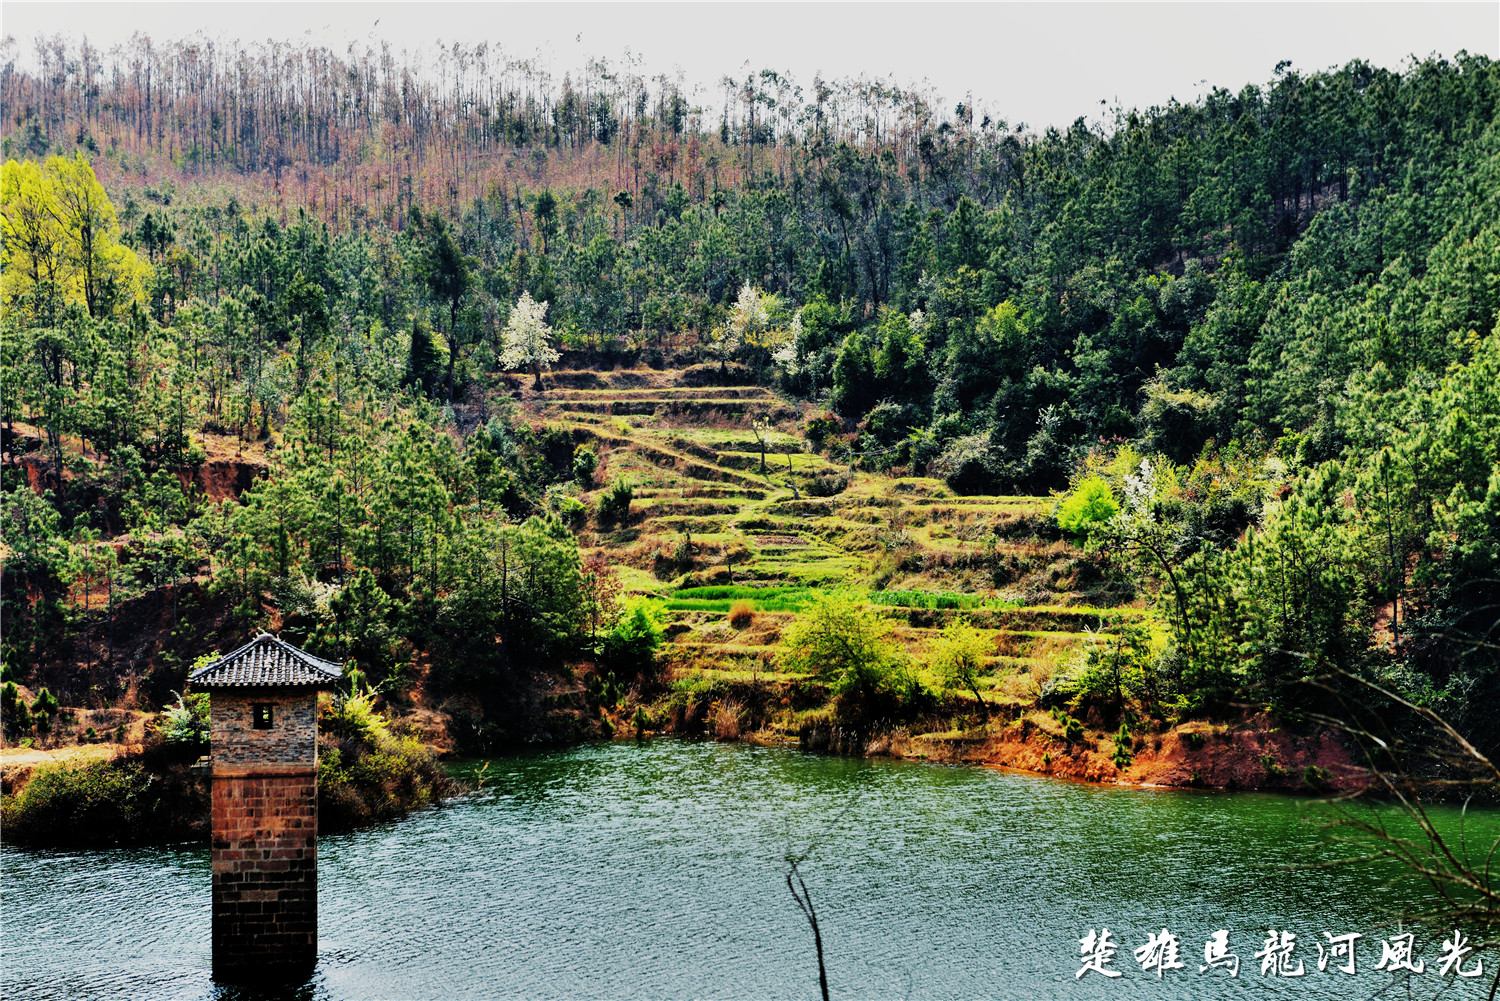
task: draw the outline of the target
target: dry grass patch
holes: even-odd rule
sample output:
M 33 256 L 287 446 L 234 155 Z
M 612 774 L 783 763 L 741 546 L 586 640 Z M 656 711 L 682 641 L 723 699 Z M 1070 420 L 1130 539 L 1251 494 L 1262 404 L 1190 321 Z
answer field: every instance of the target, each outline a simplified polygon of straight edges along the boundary
M 1018 701 L 1033 702 L 1040 693 L 1042 688 L 1055 672 L 1056 666 L 1053 661 L 1026 661 L 1011 673 L 999 673 L 993 688 Z
M 739 738 L 746 723 L 746 712 L 735 699 L 725 699 L 713 703 L 709 715 L 708 724 L 716 740 L 735 740 Z

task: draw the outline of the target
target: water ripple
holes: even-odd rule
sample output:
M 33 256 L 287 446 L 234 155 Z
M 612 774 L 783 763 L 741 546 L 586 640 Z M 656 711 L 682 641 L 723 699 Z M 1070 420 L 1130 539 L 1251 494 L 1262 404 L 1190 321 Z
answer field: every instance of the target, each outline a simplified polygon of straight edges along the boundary
M 1250 959 L 1268 927 L 1292 927 L 1307 945 L 1320 930 L 1378 931 L 1375 925 L 1403 903 L 1400 889 L 1353 869 L 1303 871 L 1287 867 L 1332 856 L 1305 803 L 1285 798 L 1100 788 L 990 770 L 827 758 L 763 748 L 661 741 L 524 756 L 493 762 L 485 792 L 397 823 L 320 841 L 320 959 L 313 979 L 289 995 L 298 999 L 681 998 L 814 997 L 817 972 L 807 927 L 785 890 L 783 856 L 813 849 L 802 868 L 821 918 L 832 988 L 837 997 L 1194 999 L 1244 996 L 1366 998 L 1389 983 L 1367 957 L 1360 977 L 1283 983 L 1260 978 Z M 0 976 L 6 999 L 119 998 L 262 1001 L 256 992 L 215 985 L 209 975 L 209 869 L 206 845 L 81 853 L 4 851 L 0 889 L 6 946 Z M 1246 967 L 1237 981 L 1197 976 L 1195 964 L 1158 982 L 1133 964 L 1129 949 L 1165 924 L 1181 935 L 1190 961 L 1211 929 L 1228 927 Z M 1121 942 L 1119 981 L 1075 980 L 1078 935 L 1108 924 Z

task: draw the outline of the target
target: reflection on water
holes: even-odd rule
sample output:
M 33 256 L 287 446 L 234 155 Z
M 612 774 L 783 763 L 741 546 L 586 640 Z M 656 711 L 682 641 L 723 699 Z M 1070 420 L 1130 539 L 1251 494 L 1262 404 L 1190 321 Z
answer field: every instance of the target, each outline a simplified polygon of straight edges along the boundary
M 815 997 L 818 984 L 810 934 L 784 885 L 784 855 L 813 849 L 802 869 L 820 915 L 833 995 L 864 998 L 1208 998 L 1254 996 L 1369 998 L 1393 982 L 1375 969 L 1384 922 L 1416 889 L 1361 870 L 1298 868 L 1340 855 L 1318 827 L 1319 809 L 1304 801 L 1253 794 L 1213 794 L 1102 788 L 982 769 L 829 758 L 755 747 L 660 741 L 643 746 L 622 744 L 495 760 L 481 794 L 395 824 L 320 841 L 320 962 L 310 983 L 276 997 L 344 999 Z M 209 862 L 206 844 L 85 853 L 5 851 L 3 872 L 4 998 L 209 998 L 251 1001 L 258 993 L 214 985 L 209 976 Z M 1253 958 L 1269 927 L 1296 931 L 1309 974 L 1302 981 L 1263 979 Z M 1120 979 L 1076 978 L 1080 935 L 1105 924 L 1116 934 Z M 1365 932 L 1357 977 L 1317 973 L 1314 940 L 1324 932 Z M 1180 936 L 1185 967 L 1158 980 L 1135 964 L 1130 952 L 1164 926 Z M 1243 963 L 1238 981 L 1198 972 L 1205 938 L 1224 927 Z M 1433 974 L 1439 946 L 1422 936 L 1429 972 L 1411 980 L 1412 997 L 1434 997 L 1446 985 Z M 1442 997 L 1483 997 L 1487 979 L 1453 986 Z M 1469 820 L 1495 836 L 1494 816 Z

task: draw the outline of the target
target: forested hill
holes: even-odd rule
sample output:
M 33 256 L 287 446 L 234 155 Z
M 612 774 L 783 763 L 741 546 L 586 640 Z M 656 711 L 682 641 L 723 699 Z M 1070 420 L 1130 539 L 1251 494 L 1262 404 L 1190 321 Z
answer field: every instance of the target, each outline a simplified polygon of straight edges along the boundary
M 542 509 L 545 488 L 572 471 L 491 407 L 496 369 L 544 365 L 546 351 L 517 356 L 501 331 L 539 306 L 575 365 L 729 363 L 818 410 L 841 456 L 870 469 L 928 472 L 958 491 L 1045 494 L 1094 477 L 1172 530 L 1147 578 L 1171 579 L 1163 607 L 1177 635 L 1169 663 L 1184 689 L 1224 688 L 1231 662 L 1265 681 L 1305 661 L 1352 666 L 1376 650 L 1416 691 L 1449 692 L 1456 712 L 1495 687 L 1494 656 L 1475 620 L 1495 605 L 1500 501 L 1493 371 L 1500 299 L 1500 68 L 1482 56 L 1424 60 L 1396 73 L 1360 63 L 1310 75 L 1278 65 L 1271 80 L 1040 134 L 879 81 L 797 84 L 766 70 L 732 85 L 721 108 L 694 108 L 671 81 L 608 72 L 601 64 L 559 82 L 481 49 L 457 49 L 426 71 L 380 54 L 150 44 L 108 53 L 56 44 L 33 74 L 8 57 L 0 82 L 5 109 L 4 421 L 33 427 L 63 486 L 70 442 L 94 493 L 68 488 L 41 502 L 8 492 L 11 539 L 139 530 L 144 548 L 178 537 L 182 548 L 152 564 L 154 587 L 212 568 L 247 616 L 289 579 L 333 568 L 349 602 L 415 623 L 431 607 L 480 616 L 483 601 L 456 602 L 464 555 L 431 545 L 493 547 L 501 537 L 455 527 Z M 200 459 L 210 433 L 270 447 L 282 505 L 262 491 L 231 528 L 172 498 L 156 472 Z M 39 612 L 73 594 L 65 549 L 9 542 L 7 585 L 9 659 L 35 658 L 48 641 Z M 395 512 L 445 512 L 399 536 L 345 537 L 328 485 L 362 483 L 380 467 Z M 1260 473 L 1194 494 L 1187 472 L 1220 463 Z M 1101 474 L 1123 454 L 1183 475 Z M 567 542 L 555 523 L 521 540 L 540 553 Z M 341 446 L 353 438 L 375 450 L 356 461 Z
M 797 352 L 781 366 L 789 385 L 809 395 L 828 388 L 838 412 L 856 420 L 884 402 L 872 429 L 888 445 L 914 428 L 931 428 L 930 448 L 993 428 L 983 459 L 990 478 L 1007 488 L 1046 489 L 1065 476 L 1070 448 L 1103 438 L 1143 436 L 1182 459 L 1208 439 L 1305 433 L 1307 458 L 1333 458 L 1341 445 L 1328 408 L 1351 374 L 1381 362 L 1397 382 L 1417 367 L 1436 373 L 1462 353 L 1449 336 L 1489 331 L 1494 315 L 1497 68 L 1482 56 L 1422 62 L 1399 74 L 1360 64 L 1309 76 L 1279 66 L 1272 82 L 1119 115 L 1112 128 L 1021 133 L 961 106 L 951 116 L 900 88 L 822 84 L 809 96 L 776 73 L 749 75 L 718 111 L 689 107 L 673 83 L 591 71 L 556 81 L 463 49 L 422 75 L 390 58 L 283 49 L 226 52 L 142 42 L 127 51 L 55 50 L 38 77 L 7 64 L 0 93 L 10 111 L 6 156 L 84 152 L 117 201 L 123 238 L 164 272 L 152 292 L 159 320 L 180 300 L 258 293 L 268 315 L 299 316 L 286 297 L 311 284 L 334 304 L 333 322 L 400 328 L 432 291 L 398 278 L 440 228 L 472 267 L 452 345 L 460 355 L 479 345 L 523 289 L 550 303 L 550 321 L 577 347 L 652 351 L 718 325 L 746 281 L 803 310 Z M 296 224 L 296 204 L 332 225 L 330 233 Z M 288 256 L 287 238 L 308 246 Z

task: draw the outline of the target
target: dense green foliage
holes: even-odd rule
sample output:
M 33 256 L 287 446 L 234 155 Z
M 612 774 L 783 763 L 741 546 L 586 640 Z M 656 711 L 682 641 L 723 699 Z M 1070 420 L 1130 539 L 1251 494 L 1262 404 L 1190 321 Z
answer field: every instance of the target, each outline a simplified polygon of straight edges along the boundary
M 648 672 L 653 665 L 656 651 L 662 640 L 663 631 L 655 604 L 644 600 L 637 600 L 630 603 L 613 626 L 601 639 L 598 652 L 601 663 L 619 677 L 630 677 Z
M 782 661 L 784 669 L 828 680 L 839 719 L 852 723 L 868 723 L 880 718 L 897 719 L 925 694 L 902 649 L 888 636 L 891 624 L 866 603 L 848 595 L 832 593 L 815 598 L 785 634 Z
M 1381 365 L 1353 383 L 1357 402 L 1338 415 L 1353 440 L 1341 459 L 1315 465 L 1295 477 L 1285 498 L 1272 503 L 1241 544 L 1226 552 L 1205 548 L 1182 562 L 1180 590 L 1171 590 L 1183 670 L 1206 692 L 1251 681 L 1271 702 L 1281 701 L 1285 681 L 1311 674 L 1373 671 L 1381 682 L 1437 711 L 1477 738 L 1486 753 L 1495 751 L 1500 729 L 1484 708 L 1500 699 L 1500 661 L 1493 642 L 1500 592 L 1500 332 L 1472 344 L 1472 360 L 1437 379 L 1421 371 L 1397 383 Z
M 431 751 L 415 735 L 392 732 L 387 719 L 375 710 L 373 698 L 367 692 L 339 692 L 323 706 L 319 719 L 319 747 L 318 780 L 320 831 L 329 832 L 402 816 L 412 810 L 436 804 L 453 786 Z
M 984 670 L 984 661 L 988 653 L 988 646 L 982 634 L 965 619 L 955 618 L 943 630 L 933 647 L 930 660 L 942 683 L 948 689 L 972 691 L 984 715 L 988 718 L 988 709 L 978 688 L 978 681 Z
M 497 380 L 537 381 L 556 347 L 571 361 L 699 362 L 702 380 L 757 378 L 817 404 L 816 440 L 843 462 L 941 475 L 955 491 L 1047 492 L 1072 485 L 1057 518 L 1162 596 L 1167 642 L 1138 647 L 1150 684 L 1111 667 L 1114 702 L 1148 701 L 1154 711 L 1215 712 L 1247 688 L 1287 713 L 1317 706 L 1297 679 L 1332 671 L 1365 672 L 1460 720 L 1493 751 L 1500 728 L 1476 708 L 1500 696 L 1493 632 L 1500 574 L 1500 346 L 1500 67 L 1464 54 L 1390 72 L 1359 63 L 1309 75 L 1279 67 L 1272 81 L 1038 135 L 942 115 L 888 141 L 829 132 L 811 106 L 805 130 L 748 131 L 737 185 L 680 184 L 659 173 L 633 193 L 559 182 L 526 200 L 503 191 L 331 229 L 300 212 L 278 222 L 221 189 L 124 191 L 105 207 L 79 159 L 6 164 L 4 326 L 0 370 L 7 448 L 40 451 L 4 492 L 6 662 L 24 670 L 66 651 L 89 667 L 112 658 L 119 603 L 177 623 L 184 584 L 202 577 L 245 625 L 275 616 L 319 652 L 354 661 L 393 691 L 426 656 L 438 687 L 501 701 L 522 667 L 588 652 L 599 634 L 572 532 L 590 512 L 542 502 L 548 484 L 591 483 L 597 466 L 565 432 L 530 427 L 493 408 Z M 265 473 L 234 502 L 209 505 L 177 473 L 204 460 L 205 432 L 269 451 Z M 851 664 L 824 666 L 846 693 L 890 693 L 903 684 L 873 643 Z M 617 479 L 593 512 L 601 527 L 629 527 L 633 489 Z M 575 109 L 542 146 L 615 142 L 616 128 L 581 128 Z M 85 248 L 82 226 L 38 223 L 93 212 L 107 240 Z M 112 683 L 86 671 L 56 689 L 71 698 Z M 790 656 L 824 663 L 810 632 Z M 866 614 L 817 604 L 809 621 Z M 1083 668 L 1094 691 L 1104 647 Z
M 1065 531 L 1075 535 L 1086 535 L 1090 529 L 1108 522 L 1119 513 L 1119 507 L 1107 482 L 1097 476 L 1090 476 L 1078 484 L 1059 502 L 1055 515 L 1058 525 Z
M 479 198 L 450 221 L 418 211 L 404 228 L 332 235 L 308 220 L 280 227 L 246 216 L 241 203 L 157 206 L 152 216 L 174 220 L 145 295 L 156 319 L 185 329 L 190 366 L 207 385 L 183 387 L 219 418 L 241 424 L 264 403 L 284 407 L 325 355 L 351 383 L 374 373 L 382 390 L 404 377 L 444 398 L 461 396 L 469 363 L 498 367 L 506 347 L 505 325 L 517 300 L 542 302 L 564 347 L 660 354 L 684 329 L 704 334 L 706 354 L 778 369 L 790 388 L 828 397 L 898 463 L 942 461 L 960 481 L 1033 490 L 1059 485 L 1077 452 L 1104 436 L 1136 437 L 1178 462 L 1191 458 L 1205 440 L 1309 431 L 1307 457 L 1333 458 L 1341 443 L 1326 417 L 1349 375 L 1381 360 L 1398 377 L 1461 357 L 1464 331 L 1488 332 L 1495 310 L 1493 205 L 1497 71 L 1485 58 L 1426 61 L 1399 75 L 1356 63 L 1331 73 L 1280 72 L 1269 85 L 1123 114 L 1109 131 L 1075 126 L 1037 136 L 942 123 L 904 164 L 887 148 L 818 144 L 815 131 L 779 175 L 751 178 L 741 189 L 670 196 L 621 224 L 608 191 L 555 192 L 528 210 Z M 123 237 L 149 251 L 138 231 L 144 207 L 121 211 Z M 289 372 L 266 372 L 267 349 L 294 348 Z M 747 312 L 742 301 L 760 287 L 773 294 Z M 204 306 L 176 317 L 196 297 Z
M 176 744 L 207 749 L 210 740 L 209 693 L 195 693 L 185 696 L 179 695 L 176 704 L 165 707 L 158 719 L 158 731 L 163 741 L 169 744 Z
M 467 266 L 450 255 L 451 231 L 434 220 L 419 228 L 410 285 L 434 304 L 431 319 L 449 343 L 446 369 L 438 379 L 438 360 L 390 343 L 379 326 L 345 312 L 352 288 L 325 231 L 304 222 L 286 230 L 267 223 L 226 282 L 182 288 L 170 274 L 202 277 L 198 263 L 178 273 L 158 263 L 155 290 L 103 310 L 88 305 L 82 283 L 40 283 L 11 296 L 5 318 L 7 452 L 43 445 L 42 493 L 8 479 L 1 506 L 10 550 L 5 573 L 5 662 L 24 669 L 78 646 L 90 671 L 59 679 L 67 698 L 91 688 L 112 699 L 131 680 L 105 667 L 114 656 L 120 606 L 149 596 L 151 617 L 180 628 L 179 598 L 223 600 L 243 627 L 263 624 L 274 609 L 295 639 L 330 657 L 352 660 L 380 684 L 397 679 L 417 649 L 442 653 L 438 684 L 499 693 L 515 667 L 573 652 L 581 641 L 580 563 L 573 535 L 554 519 L 528 517 L 544 485 L 569 474 L 549 457 L 569 443 L 536 440 L 531 429 L 498 412 L 461 439 L 452 433 L 452 414 L 434 410 L 420 388 L 446 396 L 459 349 L 460 281 L 435 273 Z M 215 506 L 177 469 L 204 461 L 200 433 L 226 433 L 269 453 L 268 468 L 233 500 Z M 53 194 L 7 190 L 6 217 L 45 210 Z M 152 679 L 159 698 L 183 681 L 180 667 Z M 32 421 L 45 438 L 25 442 L 12 422 Z M 21 263 L 7 244 L 7 271 Z M 402 328 L 425 334 L 425 318 Z
M 1170 641 L 1160 649 L 1129 629 L 1089 646 L 1077 672 L 1056 679 L 1044 697 L 1078 706 L 1080 699 L 1121 712 L 1132 702 L 1155 713 L 1216 711 L 1247 697 L 1291 716 L 1307 710 L 1373 723 L 1364 713 L 1400 715 L 1395 705 L 1349 682 L 1362 677 L 1451 720 L 1487 755 L 1500 744 L 1500 728 L 1482 708 L 1500 698 L 1500 662 L 1492 642 L 1500 590 L 1500 332 L 1469 338 L 1469 360 L 1436 377 L 1422 370 L 1397 383 L 1381 363 L 1349 380 L 1350 400 L 1334 413 L 1347 443 L 1340 458 L 1291 469 L 1273 453 L 1207 451 L 1189 468 L 1124 449 L 1094 467 L 1115 478 L 1125 501 L 1119 514 L 1089 526 L 1092 543 L 1159 588 Z
M 91 845 L 200 838 L 208 832 L 208 798 L 206 785 L 187 773 L 187 759 L 176 748 L 158 747 L 143 754 L 76 765 L 50 765 L 39 768 L 17 795 L 5 797 L 0 813 L 8 842 L 52 846 Z

